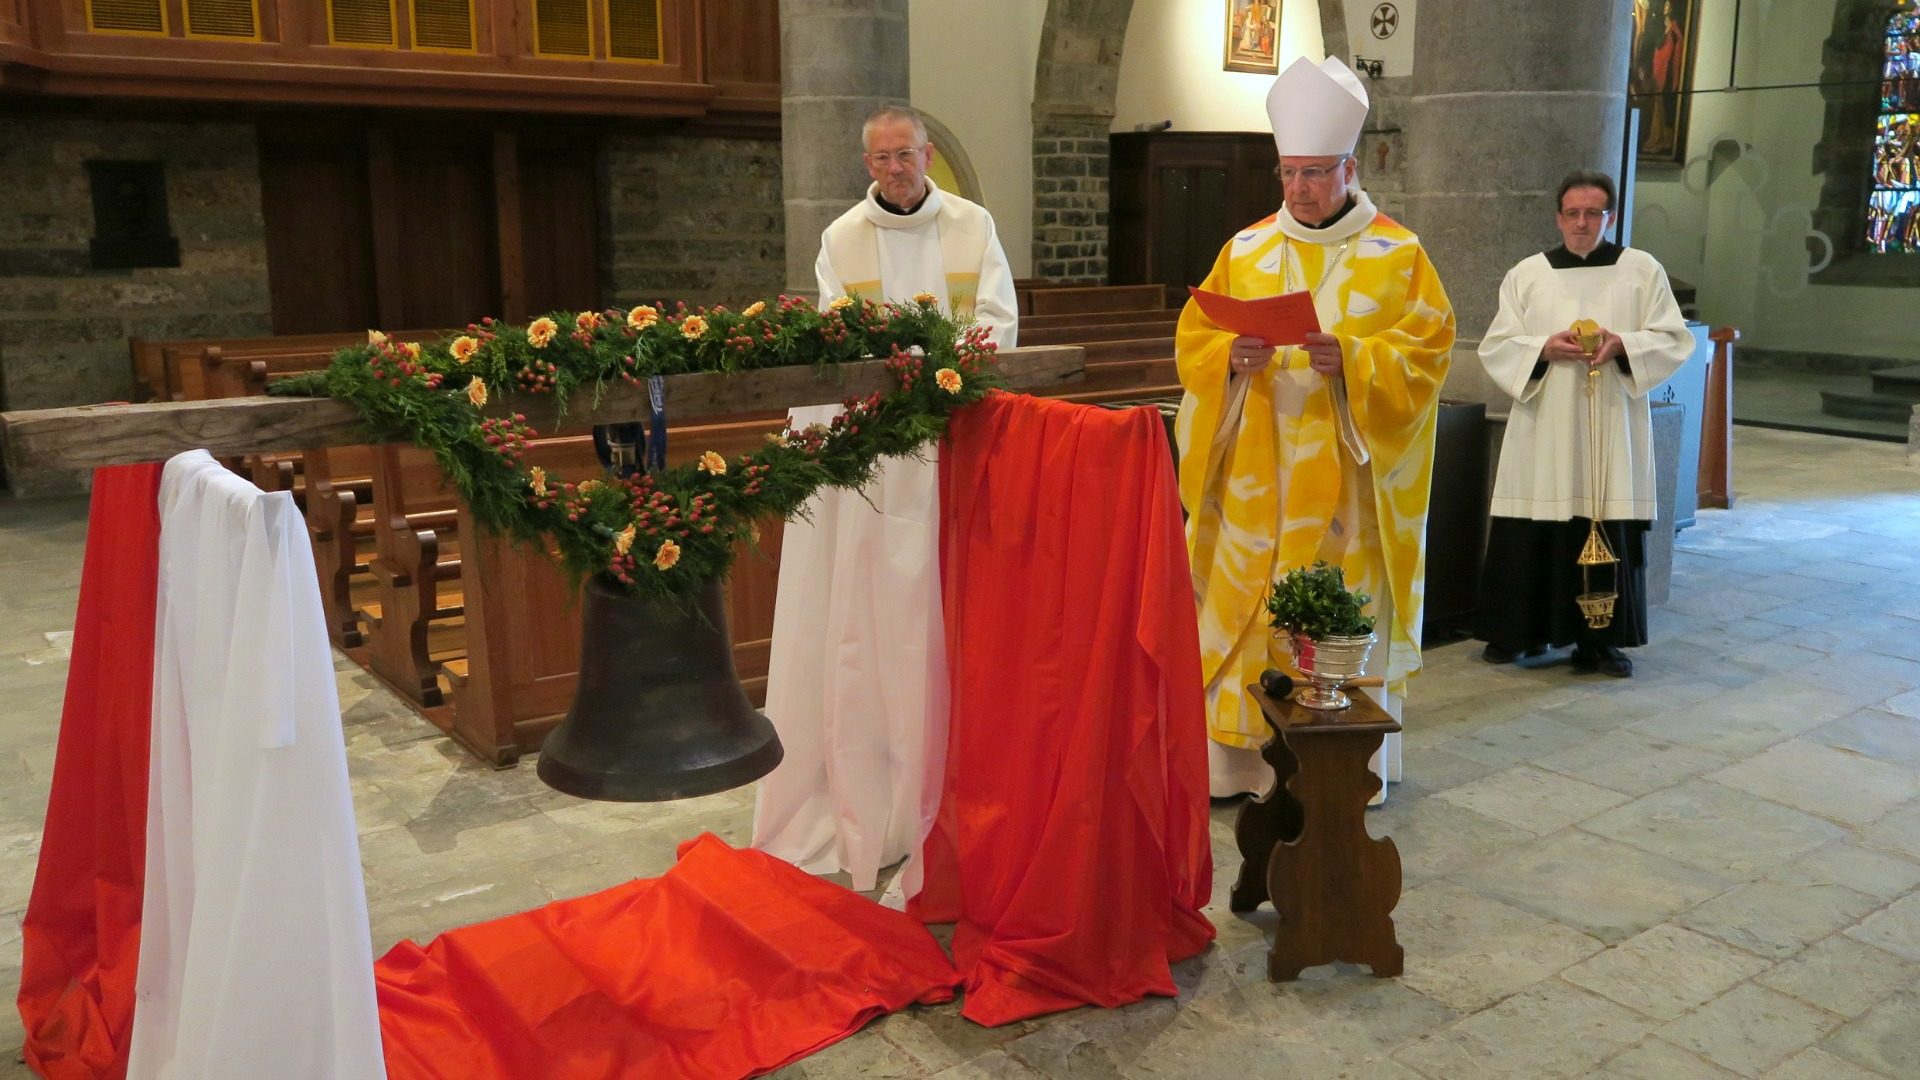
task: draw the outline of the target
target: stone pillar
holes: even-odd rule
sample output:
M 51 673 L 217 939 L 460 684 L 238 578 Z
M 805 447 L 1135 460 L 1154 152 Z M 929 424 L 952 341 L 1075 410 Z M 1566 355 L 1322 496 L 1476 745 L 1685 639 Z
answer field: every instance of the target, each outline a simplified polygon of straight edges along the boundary
M 1630 5 L 1619 3 L 1541 3 L 1536 0 L 1455 0 L 1420 5 L 1407 123 L 1407 224 L 1421 236 L 1449 293 L 1459 321 L 1459 367 L 1482 336 L 1495 311 L 1499 282 L 1514 262 L 1555 243 L 1553 192 L 1562 176 L 1575 169 L 1595 169 L 1616 176 L 1625 126 L 1627 61 L 1631 32 Z
M 1035 115 L 1033 128 L 1034 214 L 1033 268 L 1036 276 L 1050 281 L 1106 284 L 1107 274 L 1110 145 L 1108 139 L 1112 113 L 1103 116 Z
M 780 0 L 782 75 L 782 171 L 785 209 L 786 291 L 815 299 L 814 267 L 822 229 L 861 197 L 870 181 L 862 166 L 861 124 L 868 113 L 884 104 L 908 104 L 910 92 L 907 0 Z
M 1133 0 L 1052 0 L 1042 29 L 1032 107 L 1034 199 L 1033 264 L 1035 276 L 1055 281 L 1105 283 L 1107 279 L 1110 142 L 1120 57 Z

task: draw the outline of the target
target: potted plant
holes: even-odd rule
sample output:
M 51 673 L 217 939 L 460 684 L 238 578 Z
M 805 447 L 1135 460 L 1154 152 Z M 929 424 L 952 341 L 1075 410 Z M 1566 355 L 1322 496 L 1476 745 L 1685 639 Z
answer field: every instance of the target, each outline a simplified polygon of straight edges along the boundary
M 1352 702 L 1339 688 L 1341 684 L 1360 675 L 1376 639 L 1374 617 L 1363 613 L 1370 596 L 1347 588 L 1342 568 L 1317 561 L 1311 568 L 1293 568 L 1275 582 L 1266 599 L 1272 628 L 1288 636 L 1300 672 L 1314 684 L 1301 692 L 1297 700 L 1309 708 L 1333 710 L 1348 708 Z

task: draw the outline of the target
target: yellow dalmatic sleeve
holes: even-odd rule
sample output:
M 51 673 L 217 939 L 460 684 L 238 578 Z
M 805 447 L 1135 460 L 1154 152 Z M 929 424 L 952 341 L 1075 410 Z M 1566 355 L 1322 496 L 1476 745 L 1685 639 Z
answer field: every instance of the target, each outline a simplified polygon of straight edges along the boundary
M 1191 302 L 1182 313 L 1176 336 L 1177 365 L 1185 393 L 1178 420 L 1181 500 L 1189 512 L 1188 535 L 1211 735 L 1228 746 L 1257 747 L 1270 733 L 1244 689 L 1267 667 L 1291 668 L 1291 656 L 1267 627 L 1263 600 L 1275 576 L 1324 557 L 1343 566 L 1353 586 L 1391 600 L 1391 625 L 1378 627 L 1389 648 L 1387 678 L 1397 689 L 1419 663 L 1424 537 L 1437 402 L 1454 335 L 1452 312 L 1431 265 L 1412 233 L 1381 215 L 1342 247 L 1292 241 L 1269 219 L 1241 233 L 1223 250 L 1202 288 L 1246 299 L 1282 292 L 1279 268 L 1283 245 L 1299 279 L 1318 284 L 1316 309 L 1343 346 L 1346 405 L 1337 400 L 1329 380 L 1306 369 L 1304 354 L 1283 349 L 1266 371 L 1231 377 L 1227 357 L 1234 334 L 1214 324 Z M 1364 464 L 1341 445 L 1340 413 L 1346 408 L 1367 454 Z

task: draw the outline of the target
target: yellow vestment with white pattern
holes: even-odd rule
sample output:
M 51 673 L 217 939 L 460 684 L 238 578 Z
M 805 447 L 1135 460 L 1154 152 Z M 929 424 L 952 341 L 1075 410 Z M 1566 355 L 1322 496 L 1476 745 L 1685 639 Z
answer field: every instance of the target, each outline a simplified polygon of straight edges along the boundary
M 1319 323 L 1339 339 L 1345 366 L 1337 380 L 1312 372 L 1303 349 L 1281 348 L 1267 367 L 1248 376 L 1229 373 L 1229 348 L 1236 334 L 1217 326 L 1190 301 L 1179 320 L 1175 353 L 1185 394 L 1178 417 L 1181 499 L 1189 514 L 1188 541 L 1199 620 L 1210 735 L 1225 746 L 1256 749 L 1272 735 L 1246 689 L 1269 666 L 1295 671 L 1290 653 L 1268 627 L 1264 599 L 1276 576 L 1322 559 L 1342 567 L 1350 587 L 1372 595 L 1388 690 L 1396 698 L 1418 663 L 1425 572 L 1424 545 L 1438 400 L 1455 336 L 1455 318 L 1436 271 L 1413 233 L 1375 210 L 1364 193 L 1356 192 L 1354 208 L 1323 230 L 1301 227 L 1285 210 L 1239 233 L 1222 251 L 1202 288 L 1248 300 L 1303 289 L 1312 293 Z

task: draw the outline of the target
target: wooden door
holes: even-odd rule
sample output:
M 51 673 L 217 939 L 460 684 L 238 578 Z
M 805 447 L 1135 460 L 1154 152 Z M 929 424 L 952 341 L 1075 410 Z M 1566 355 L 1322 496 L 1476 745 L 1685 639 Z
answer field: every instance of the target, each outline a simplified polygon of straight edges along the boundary
M 367 150 L 378 259 L 379 288 L 384 326 L 457 327 L 502 310 L 499 225 L 495 199 L 491 132 L 482 128 L 431 121 L 370 128 Z
M 520 261 L 523 284 L 522 300 L 526 315 L 597 308 L 602 304 L 598 163 L 597 145 L 590 139 L 569 138 L 559 145 L 521 133 L 517 155 Z
M 1281 195 L 1272 171 L 1278 159 L 1271 137 L 1256 133 L 1161 133 L 1123 133 L 1112 137 L 1112 198 L 1109 233 L 1110 281 L 1115 284 L 1163 284 L 1176 304 L 1190 286 L 1203 281 L 1223 245 L 1239 230 L 1276 211 Z
M 267 119 L 259 127 L 260 176 L 274 334 L 285 335 L 349 331 L 381 325 L 375 271 L 374 232 L 364 156 L 364 133 L 360 128 L 303 124 Z

